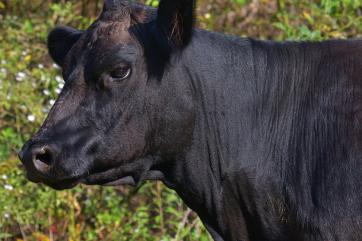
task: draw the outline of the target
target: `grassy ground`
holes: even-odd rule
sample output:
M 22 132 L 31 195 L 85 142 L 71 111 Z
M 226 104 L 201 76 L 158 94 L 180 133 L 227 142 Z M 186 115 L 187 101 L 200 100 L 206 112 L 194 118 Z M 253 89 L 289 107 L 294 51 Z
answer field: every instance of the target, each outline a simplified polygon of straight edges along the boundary
M 9 0 L 0 0 L 0 31 L 5 34 L 0 34 L 0 240 L 175 240 L 210 240 L 199 220 L 190 210 L 186 208 L 176 194 L 159 183 L 148 183 L 139 189 L 92 187 L 80 186 L 70 191 L 56 192 L 46 187 L 29 183 L 25 178 L 15 154 L 25 140 L 38 128 L 63 85 L 59 68 L 53 65 L 46 52 L 46 37 L 49 30 L 57 24 L 67 24 L 84 28 L 88 26 L 102 5 L 101 1 L 63 1 L 37 0 L 31 1 Z M 349 38 L 362 36 L 362 3 L 358 0 L 254 0 L 250 1 L 242 0 L 198 0 L 198 26 L 211 30 L 227 32 L 236 35 L 278 40 L 319 40 L 333 38 Z M 157 1 L 147 0 L 148 4 L 157 5 Z

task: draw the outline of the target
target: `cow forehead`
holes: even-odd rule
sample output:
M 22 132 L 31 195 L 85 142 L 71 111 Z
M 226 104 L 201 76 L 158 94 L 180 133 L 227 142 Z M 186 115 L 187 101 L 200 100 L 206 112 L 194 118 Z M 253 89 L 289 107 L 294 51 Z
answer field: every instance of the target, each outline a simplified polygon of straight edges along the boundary
M 110 45 L 114 44 L 115 43 L 128 42 L 132 39 L 128 31 L 129 25 L 123 22 L 107 22 L 99 21 L 96 25 L 92 27 L 87 31 L 86 42 L 88 48 L 93 48 L 97 42 L 101 41 L 102 42 L 106 41 Z
M 145 23 L 153 20 L 155 16 L 155 10 L 143 5 L 123 2 L 122 1 L 118 4 L 119 1 L 109 1 L 115 4 L 110 4 L 114 7 L 104 8 L 102 13 L 99 17 L 90 27 L 86 32 L 85 40 L 88 46 L 92 46 L 99 40 L 108 40 L 110 45 L 112 45 L 112 42 L 117 44 L 130 42 L 132 39 L 131 35 L 128 30 L 132 26 L 139 24 Z
M 91 58 L 100 59 L 106 53 L 113 49 L 117 46 L 126 46 L 132 43 L 132 38 L 128 31 L 122 23 L 116 22 L 103 22 L 97 21 L 89 28 L 72 48 L 67 55 L 62 67 L 63 71 L 63 75 L 66 79 L 75 69 L 86 64 L 90 60 L 89 55 Z
M 102 52 L 108 50 L 106 49 L 111 49 L 115 46 L 125 46 L 131 43 L 133 39 L 128 31 L 128 26 L 123 22 L 108 22 L 98 21 L 88 29 L 82 39 L 79 43 L 80 46 L 78 47 L 83 53 L 91 51 L 92 52 L 97 52 L 101 54 Z
M 154 9 L 141 5 L 134 5 L 130 6 L 127 6 L 120 8 L 104 10 L 100 16 L 84 33 L 78 42 L 77 42 L 68 55 L 65 61 L 63 69 L 65 73 L 69 73 L 80 58 L 81 56 L 85 55 L 90 52 L 96 53 L 93 56 L 97 57 L 97 53 L 101 54 L 104 50 L 111 49 L 115 46 L 126 46 L 130 44 L 134 47 L 137 40 L 129 31 L 129 28 L 135 25 L 146 23 L 153 20 L 156 13 Z

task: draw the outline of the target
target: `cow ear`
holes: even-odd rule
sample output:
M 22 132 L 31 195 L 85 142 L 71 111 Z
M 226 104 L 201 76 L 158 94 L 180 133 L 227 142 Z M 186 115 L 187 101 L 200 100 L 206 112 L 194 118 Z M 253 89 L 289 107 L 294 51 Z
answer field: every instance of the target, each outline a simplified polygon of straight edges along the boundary
M 157 14 L 156 23 L 157 34 L 156 39 L 160 46 L 164 48 L 168 48 L 169 51 L 182 49 L 187 46 L 190 41 L 192 36 L 194 20 L 194 16 L 195 0 L 161 0 L 159 6 Z
M 61 26 L 54 29 L 49 33 L 48 38 L 48 47 L 49 53 L 52 58 L 57 64 L 61 66 L 62 65 L 67 54 L 72 47 L 79 39 L 83 32 L 73 28 L 65 26 Z

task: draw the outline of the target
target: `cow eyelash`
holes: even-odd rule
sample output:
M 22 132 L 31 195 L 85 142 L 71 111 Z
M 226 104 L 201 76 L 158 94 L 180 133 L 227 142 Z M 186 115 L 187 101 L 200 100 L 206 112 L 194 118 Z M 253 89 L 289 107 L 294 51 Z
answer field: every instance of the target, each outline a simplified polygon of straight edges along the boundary
M 124 67 L 120 67 L 110 72 L 110 77 L 115 81 L 120 81 L 125 79 L 129 77 L 132 71 L 131 72 L 131 67 L 127 66 L 122 66 Z

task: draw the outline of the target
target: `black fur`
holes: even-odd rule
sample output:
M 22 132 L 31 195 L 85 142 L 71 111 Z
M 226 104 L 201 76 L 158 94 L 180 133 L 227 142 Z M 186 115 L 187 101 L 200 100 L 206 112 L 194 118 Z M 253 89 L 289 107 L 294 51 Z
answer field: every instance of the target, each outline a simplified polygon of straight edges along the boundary
M 137 186 L 145 180 L 161 180 L 180 195 L 183 200 L 197 213 L 215 240 L 262 241 L 354 241 L 362 240 L 362 64 L 362 40 L 336 40 L 320 42 L 277 42 L 238 38 L 196 29 L 192 30 L 194 1 L 172 1 L 162 0 L 157 15 L 154 9 L 125 2 L 110 1 L 100 17 L 77 41 L 67 41 L 74 31 L 56 31 L 50 34 L 50 42 L 50 53 L 57 62 L 62 62 L 66 85 L 39 132 L 24 147 L 20 155 L 31 181 L 43 182 L 57 189 L 69 188 L 79 183 L 109 185 L 131 184 Z M 131 76 L 121 81 L 112 77 L 112 72 L 132 68 Z M 46 164 L 40 165 L 37 159 Z
M 78 41 L 83 32 L 66 26 L 62 26 L 56 28 L 49 33 L 48 38 L 48 45 L 49 53 L 52 58 L 57 64 L 61 66 L 67 54 L 75 43 Z

